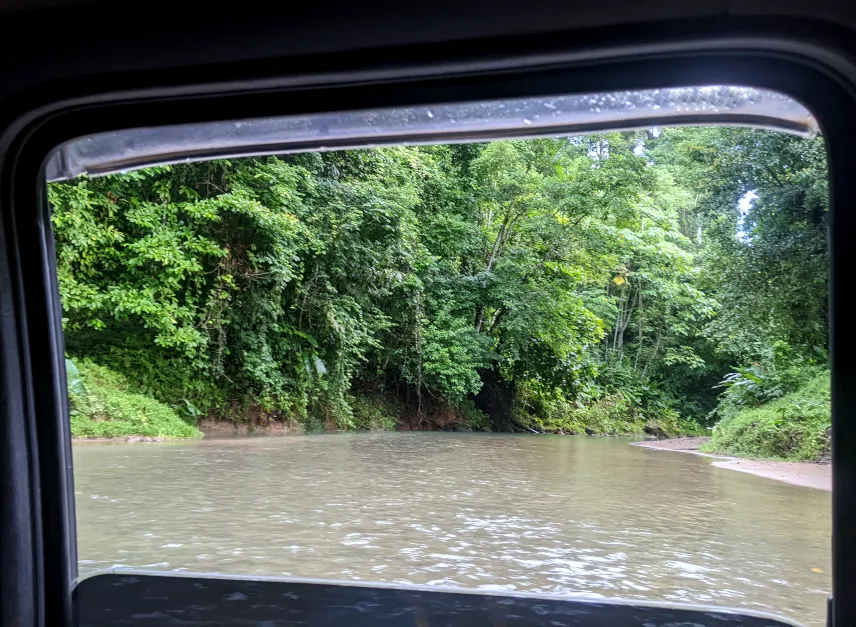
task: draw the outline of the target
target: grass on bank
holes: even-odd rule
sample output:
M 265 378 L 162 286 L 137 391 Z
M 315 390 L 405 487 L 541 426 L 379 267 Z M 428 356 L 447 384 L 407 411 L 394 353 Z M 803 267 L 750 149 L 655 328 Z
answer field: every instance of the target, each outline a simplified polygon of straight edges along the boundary
M 811 378 L 796 390 L 760 406 L 743 409 L 727 417 L 714 427 L 711 441 L 702 447 L 702 451 L 741 457 L 793 461 L 814 461 L 828 459 L 830 451 L 829 429 L 831 425 L 830 392 L 830 379 L 828 371 Z
M 201 433 L 190 420 L 185 420 L 172 408 L 150 397 L 131 391 L 125 379 L 113 371 L 88 361 L 67 364 L 71 418 L 71 431 L 74 438 L 112 438 L 132 436 L 154 437 L 167 439 L 200 437 Z

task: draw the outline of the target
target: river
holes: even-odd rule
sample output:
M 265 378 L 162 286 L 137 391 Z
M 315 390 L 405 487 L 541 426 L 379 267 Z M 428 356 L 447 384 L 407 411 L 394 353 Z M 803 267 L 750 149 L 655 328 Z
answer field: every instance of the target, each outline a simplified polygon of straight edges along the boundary
M 830 591 L 830 494 L 713 466 L 705 457 L 643 449 L 614 438 L 441 433 L 370 433 L 201 440 L 191 442 L 78 444 L 74 448 L 80 574 L 121 566 L 152 569 L 425 584 L 484 589 L 698 603 L 771 611 L 814 627 L 823 625 L 825 600 Z

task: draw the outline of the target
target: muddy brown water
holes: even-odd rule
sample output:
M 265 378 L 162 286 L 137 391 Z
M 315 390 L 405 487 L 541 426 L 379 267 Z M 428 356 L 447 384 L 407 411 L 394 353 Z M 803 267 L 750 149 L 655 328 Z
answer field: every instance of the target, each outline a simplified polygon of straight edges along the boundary
M 374 433 L 202 440 L 193 442 L 79 444 L 74 449 L 80 571 L 84 575 L 113 567 L 437 585 L 490 590 L 696 603 L 770 611 L 815 627 L 823 624 L 825 600 L 830 590 L 830 494 L 712 466 L 707 458 L 635 448 L 616 438 L 434 433 Z

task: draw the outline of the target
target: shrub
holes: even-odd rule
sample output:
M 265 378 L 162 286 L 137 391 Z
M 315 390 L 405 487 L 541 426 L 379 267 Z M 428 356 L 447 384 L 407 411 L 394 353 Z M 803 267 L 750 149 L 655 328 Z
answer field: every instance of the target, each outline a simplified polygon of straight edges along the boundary
M 796 390 L 760 406 L 748 407 L 733 412 L 714 427 L 711 442 L 703 447 L 705 451 L 747 457 L 798 460 L 819 460 L 829 456 L 829 432 L 831 421 L 829 372 L 825 372 L 814 377 Z
M 359 430 L 369 430 L 392 431 L 396 429 L 400 409 L 395 402 L 387 398 L 374 394 L 372 395 L 358 394 L 351 399 L 350 404 L 353 412 L 352 427 Z
M 590 395 L 585 402 L 567 400 L 560 390 L 543 390 L 531 384 L 519 386 L 515 403 L 515 418 L 522 424 L 540 432 L 580 434 L 625 435 L 654 435 L 660 437 L 673 437 L 681 435 L 697 435 L 703 431 L 695 421 L 684 419 L 656 389 L 636 383 L 635 387 Z
M 644 421 L 621 395 L 615 394 L 604 396 L 585 405 L 568 400 L 558 390 L 545 394 L 536 389 L 524 387 L 520 389 L 516 400 L 515 417 L 522 424 L 541 432 L 579 434 L 630 435 L 644 433 Z
M 191 421 L 185 421 L 170 407 L 152 398 L 130 391 L 126 381 L 122 376 L 108 369 L 88 361 L 80 361 L 76 368 L 68 368 L 70 385 L 69 395 L 71 412 L 71 431 L 74 438 L 108 438 L 128 436 L 142 436 L 164 438 L 185 438 L 200 437 L 200 433 Z
M 477 408 L 471 399 L 464 399 L 457 405 L 455 409 L 458 414 L 463 420 L 464 426 L 472 431 L 490 431 L 491 422 L 489 416 Z
M 793 355 L 792 349 L 785 342 L 776 342 L 760 362 L 756 362 L 744 367 L 739 367 L 724 377 L 717 387 L 724 388 L 718 404 L 710 416 L 725 420 L 746 408 L 757 407 L 793 392 L 824 371 L 822 367 L 808 363 Z
M 217 385 L 216 378 L 202 370 L 195 368 L 179 357 L 167 355 L 148 338 L 136 335 L 129 329 L 122 333 L 111 333 L 105 338 L 94 332 L 76 332 L 67 334 L 66 347 L 77 357 L 105 368 L 121 376 L 126 389 L 153 398 L 170 406 L 183 408 L 186 401 L 205 411 L 210 410 L 224 418 L 229 412 L 228 395 L 225 388 Z M 247 407 L 249 402 L 242 399 Z

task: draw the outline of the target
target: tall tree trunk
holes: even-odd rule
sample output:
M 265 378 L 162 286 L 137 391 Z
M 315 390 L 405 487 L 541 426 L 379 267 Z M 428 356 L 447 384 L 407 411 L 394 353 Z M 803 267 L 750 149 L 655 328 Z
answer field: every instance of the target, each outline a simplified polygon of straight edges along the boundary
M 642 379 L 646 376 L 648 368 L 653 362 L 657 355 L 660 345 L 662 334 L 662 329 L 659 329 L 655 344 L 654 350 L 651 357 L 645 365 L 642 372 Z
M 620 329 L 618 329 L 616 345 L 618 352 L 618 358 L 620 362 L 623 358 L 624 334 L 630 322 L 633 312 L 636 307 L 634 300 L 638 301 L 640 293 L 637 289 L 637 293 L 635 299 L 630 292 L 624 302 L 624 307 L 619 311 Z
M 512 217 L 510 213 L 506 215 L 498 233 L 491 251 L 486 263 L 485 272 L 490 273 L 502 249 L 507 241 L 512 222 Z M 484 323 L 485 304 L 480 304 L 477 310 L 475 325 L 476 333 L 481 333 Z
M 417 419 L 421 428 L 423 423 L 422 408 L 422 397 L 421 393 L 422 381 L 422 339 L 421 335 L 422 313 L 421 293 L 417 292 L 415 304 L 415 345 L 417 356 Z
M 618 332 L 623 318 L 624 296 L 626 295 L 622 291 L 619 296 L 618 309 L 616 316 L 613 332 L 613 349 L 617 348 L 618 338 Z
M 633 368 L 637 371 L 640 356 L 642 351 L 644 336 L 644 306 L 643 302 L 641 281 L 640 280 L 638 300 L 639 316 L 638 346 Z

